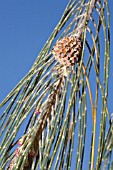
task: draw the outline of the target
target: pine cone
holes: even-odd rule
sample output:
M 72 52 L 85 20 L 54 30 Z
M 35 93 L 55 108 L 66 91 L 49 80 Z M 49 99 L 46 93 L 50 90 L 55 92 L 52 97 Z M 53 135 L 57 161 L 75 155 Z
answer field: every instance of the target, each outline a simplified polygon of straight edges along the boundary
M 82 44 L 80 40 L 81 39 L 76 38 L 73 36 L 67 36 L 62 39 L 56 42 L 56 44 L 53 48 L 52 52 L 55 56 L 55 58 L 61 65 L 65 65 L 67 67 L 75 65 L 73 64 L 79 62 L 81 58 Z

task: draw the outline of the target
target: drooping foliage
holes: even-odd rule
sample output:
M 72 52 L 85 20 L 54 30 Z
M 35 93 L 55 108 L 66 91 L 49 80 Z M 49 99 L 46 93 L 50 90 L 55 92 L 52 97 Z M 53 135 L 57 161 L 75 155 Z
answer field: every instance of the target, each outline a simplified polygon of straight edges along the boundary
M 59 22 L 52 33 L 50 37 L 47 41 L 28 74 L 24 77 L 4 100 L 0 105 L 0 107 L 6 107 L 0 118 L 1 138 L 0 161 L 1 165 L 1 169 L 19 170 L 26 169 L 39 170 L 56 169 L 63 170 L 74 169 L 78 170 L 87 167 L 92 170 L 95 168 L 96 170 L 104 168 L 107 169 L 113 168 L 113 157 L 112 148 L 113 144 L 112 129 L 113 122 L 109 113 L 108 92 L 109 67 L 110 63 L 110 15 L 107 0 L 98 1 L 92 0 L 87 1 L 83 0 L 70 0 Z

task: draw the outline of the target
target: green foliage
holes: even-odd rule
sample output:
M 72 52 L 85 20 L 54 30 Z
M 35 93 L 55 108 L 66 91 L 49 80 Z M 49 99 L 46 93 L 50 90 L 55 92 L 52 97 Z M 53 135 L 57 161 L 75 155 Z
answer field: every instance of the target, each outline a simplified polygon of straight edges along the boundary
M 84 164 L 89 164 L 89 169 L 113 169 L 112 150 L 113 145 L 112 128 L 112 121 L 108 109 L 108 82 L 109 76 L 110 50 L 110 15 L 107 0 L 103 1 L 93 1 L 86 2 L 83 0 L 70 0 L 61 19 L 40 53 L 28 74 L 24 77 L 4 100 L 0 105 L 0 107 L 7 106 L 0 118 L 1 137 L 2 141 L 1 143 L 0 154 L 1 169 L 15 169 L 13 170 L 30 169 L 34 170 L 41 169 L 61 169 L 63 170 L 74 169 L 78 170 L 83 168 L 85 158 L 89 151 L 89 160 Z M 83 44 L 81 60 L 67 71 L 66 69 L 66 75 L 64 75 L 63 68 L 55 59 L 51 52 L 52 47 L 54 42 L 68 35 L 72 35 L 74 34 L 79 35 Z M 87 133 L 90 133 L 89 139 L 91 143 L 87 151 Z M 88 117 L 90 117 L 91 123 L 88 122 Z M 99 132 L 96 137 L 97 129 Z

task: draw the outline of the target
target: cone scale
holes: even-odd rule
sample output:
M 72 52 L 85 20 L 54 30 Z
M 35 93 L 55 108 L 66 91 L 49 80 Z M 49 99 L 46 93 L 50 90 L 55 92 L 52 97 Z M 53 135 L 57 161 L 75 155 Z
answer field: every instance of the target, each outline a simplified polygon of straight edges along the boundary
M 81 40 L 73 36 L 67 36 L 62 39 L 56 42 L 55 46 L 53 48 L 52 52 L 55 57 L 56 60 L 62 65 L 67 67 L 72 66 L 76 63 L 80 61 L 81 57 L 82 45 Z

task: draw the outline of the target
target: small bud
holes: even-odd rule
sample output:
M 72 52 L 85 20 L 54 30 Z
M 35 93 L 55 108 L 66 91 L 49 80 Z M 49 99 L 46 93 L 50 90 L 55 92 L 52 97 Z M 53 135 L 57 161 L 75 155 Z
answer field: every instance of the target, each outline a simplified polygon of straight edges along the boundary
M 23 142 L 23 138 L 19 139 L 20 140 L 16 143 L 20 146 L 22 146 Z
M 40 112 L 37 108 L 34 113 L 37 115 L 41 113 Z
M 36 152 L 34 151 L 30 151 L 29 154 L 30 157 L 35 157 L 36 156 Z
M 15 156 L 18 157 L 20 153 L 20 149 L 18 147 L 15 151 Z
M 9 166 L 8 170 L 12 170 L 13 168 L 13 162 L 11 162 Z

